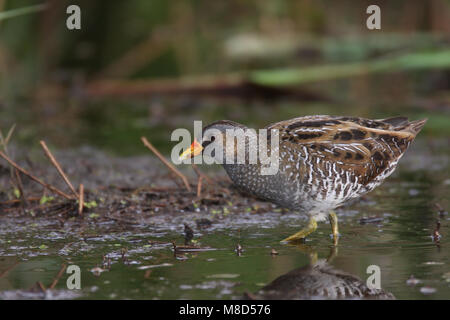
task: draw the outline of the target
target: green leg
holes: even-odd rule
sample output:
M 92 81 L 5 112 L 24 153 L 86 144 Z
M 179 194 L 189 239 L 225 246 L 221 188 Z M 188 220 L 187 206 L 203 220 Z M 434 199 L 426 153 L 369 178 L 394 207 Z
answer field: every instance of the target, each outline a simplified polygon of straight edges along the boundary
M 339 232 L 338 231 L 338 219 L 336 214 L 334 211 L 330 211 L 329 216 L 330 223 L 331 225 L 333 240 L 333 244 L 336 246 L 338 243 Z
M 291 242 L 298 241 L 298 240 L 306 238 L 306 237 L 317 229 L 317 223 L 314 218 L 310 218 L 308 226 L 303 229 L 300 231 L 283 240 L 283 242 Z

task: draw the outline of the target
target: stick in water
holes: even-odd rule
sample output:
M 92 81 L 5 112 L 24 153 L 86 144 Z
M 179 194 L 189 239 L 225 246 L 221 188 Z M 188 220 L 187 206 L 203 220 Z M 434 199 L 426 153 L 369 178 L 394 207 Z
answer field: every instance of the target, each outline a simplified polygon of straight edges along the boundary
M 54 289 L 54 288 L 62 276 L 67 266 L 66 264 L 63 264 L 60 270 L 54 279 L 51 284 L 48 288 L 49 289 Z
M 83 215 L 84 201 L 84 185 L 82 184 L 80 184 L 79 189 L 79 214 L 82 218 Z
M 140 137 L 145 146 L 153 152 L 169 169 L 179 177 L 181 178 L 185 186 L 188 191 L 192 191 L 188 181 L 186 177 L 170 163 L 169 163 L 159 151 L 144 137 Z
M 40 184 L 44 187 L 51 191 L 52 191 L 69 200 L 73 200 L 73 197 L 68 195 L 62 191 L 51 185 L 44 182 L 38 178 L 34 176 L 18 165 L 2 152 L 0 150 L 0 156 L 4 159 L 12 166 L 31 179 Z
M 40 143 L 46 155 L 55 167 L 62 178 L 67 185 L 75 196 L 77 197 L 75 198 L 79 198 L 79 196 L 72 184 L 66 175 L 57 161 L 48 148 L 45 142 L 44 141 L 40 141 Z
M 197 191 L 197 197 L 200 198 L 201 196 L 202 185 L 202 181 L 204 177 L 203 176 L 199 176 L 198 178 Z

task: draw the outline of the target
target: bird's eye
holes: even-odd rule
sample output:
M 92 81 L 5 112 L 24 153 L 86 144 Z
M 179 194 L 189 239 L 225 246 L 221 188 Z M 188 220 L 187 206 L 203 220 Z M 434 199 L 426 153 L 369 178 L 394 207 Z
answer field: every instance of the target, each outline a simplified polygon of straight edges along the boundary
M 207 137 L 205 137 L 205 139 L 202 144 L 203 149 L 204 148 L 213 142 L 214 142 L 215 138 L 215 136 L 211 136 L 209 141 L 208 139 L 207 141 Z

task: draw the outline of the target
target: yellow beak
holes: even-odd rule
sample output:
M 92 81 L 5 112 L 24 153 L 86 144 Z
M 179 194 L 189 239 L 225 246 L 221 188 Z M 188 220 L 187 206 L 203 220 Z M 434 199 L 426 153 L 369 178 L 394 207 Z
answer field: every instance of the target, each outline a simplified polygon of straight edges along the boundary
M 180 155 L 179 160 L 181 161 L 194 157 L 198 155 L 202 152 L 203 148 L 201 144 L 195 139 L 194 138 L 194 142 L 191 144 L 190 148 L 187 149 Z

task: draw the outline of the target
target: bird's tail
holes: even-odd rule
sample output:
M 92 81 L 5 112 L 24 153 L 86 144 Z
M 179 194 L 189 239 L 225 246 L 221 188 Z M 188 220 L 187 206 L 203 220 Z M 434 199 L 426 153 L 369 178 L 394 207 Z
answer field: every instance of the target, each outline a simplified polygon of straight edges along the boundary
M 416 135 L 419 133 L 424 126 L 428 119 L 426 117 L 425 119 L 413 121 L 408 124 L 404 129 Z
M 393 130 L 401 132 L 401 131 L 405 132 L 405 131 L 410 133 L 414 135 L 415 136 L 419 133 L 427 121 L 429 119 L 425 119 L 413 121 L 410 122 L 407 117 L 395 117 L 393 118 L 379 120 L 385 123 L 387 123 L 393 126 Z

